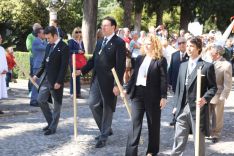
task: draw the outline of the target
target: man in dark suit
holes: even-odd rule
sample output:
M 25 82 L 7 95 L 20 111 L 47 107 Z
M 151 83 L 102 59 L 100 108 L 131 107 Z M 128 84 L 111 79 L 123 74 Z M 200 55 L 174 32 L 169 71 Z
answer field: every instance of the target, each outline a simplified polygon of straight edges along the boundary
M 213 64 L 204 61 L 200 58 L 200 54 L 202 50 L 202 43 L 201 39 L 197 37 L 192 37 L 187 43 L 187 52 L 189 57 L 189 61 L 182 63 L 180 67 L 176 89 L 175 98 L 176 96 L 176 124 L 174 142 L 172 151 L 171 156 L 177 156 L 182 155 L 185 148 L 190 130 L 192 130 L 195 139 L 196 132 L 195 134 L 196 109 L 196 105 L 199 105 L 201 113 L 200 118 L 200 128 L 199 145 L 200 147 L 199 156 L 205 156 L 205 140 L 204 136 L 209 134 L 209 110 L 208 106 L 210 101 L 215 94 L 217 90 L 214 67 Z M 202 75 L 201 86 L 201 96 L 200 100 L 196 103 L 197 69 L 201 68 Z
M 177 41 L 178 41 L 178 46 L 179 50 L 173 53 L 171 59 L 169 68 L 168 72 L 168 76 L 169 80 L 168 79 L 169 88 L 172 89 L 173 93 L 175 93 L 177 80 L 179 70 L 180 66 L 181 63 L 186 61 L 188 60 L 188 56 L 186 52 L 186 39 L 183 37 L 179 37 Z M 170 124 L 171 126 L 175 125 L 175 118 L 173 118 Z M 174 109 L 173 108 L 172 114 L 175 115 Z
M 41 77 L 41 82 L 39 86 L 39 94 L 37 99 L 43 113 L 48 124 L 43 130 L 45 135 L 50 135 L 55 133 L 58 125 L 60 114 L 63 96 L 64 80 L 68 66 L 69 54 L 69 49 L 67 45 L 58 37 L 56 29 L 54 26 L 49 26 L 44 30 L 45 36 L 47 40 L 49 43 L 46 48 L 46 53 L 40 68 L 36 74 L 33 78 L 35 80 Z M 47 101 L 50 96 L 51 95 L 53 102 L 53 110 L 51 110 Z
M 111 17 L 105 17 L 102 22 L 102 32 L 104 36 L 104 39 L 97 41 L 96 47 L 93 56 L 81 70 L 77 70 L 76 75 L 84 74 L 88 73 L 93 68 L 93 75 L 88 102 L 93 115 L 99 129 L 102 134 L 94 139 L 98 140 L 95 147 L 98 148 L 104 147 L 107 139 L 109 135 L 112 135 L 112 130 L 111 128 L 113 113 L 115 111 L 116 103 L 117 98 L 116 97 L 119 93 L 117 85 L 115 85 L 113 76 L 111 70 L 114 67 L 122 84 L 123 79 L 123 75 L 125 70 L 125 63 L 126 53 L 125 42 L 119 37 L 115 34 L 115 30 L 117 25 L 116 21 Z

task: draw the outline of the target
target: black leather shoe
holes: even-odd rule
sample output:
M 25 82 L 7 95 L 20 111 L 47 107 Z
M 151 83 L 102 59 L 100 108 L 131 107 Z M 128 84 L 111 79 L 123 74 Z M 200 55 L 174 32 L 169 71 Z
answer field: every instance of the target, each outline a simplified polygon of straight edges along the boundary
M 108 135 L 109 136 L 113 135 L 113 133 L 112 129 L 111 129 Z M 95 140 L 99 140 L 99 139 L 101 135 L 98 136 L 97 137 L 96 135 Z
M 40 107 L 39 106 L 38 102 L 34 101 L 32 101 L 31 103 L 30 101 L 30 106 L 36 107 Z
M 49 128 L 49 126 L 47 126 L 43 128 L 43 131 L 47 131 Z
M 44 135 L 51 135 L 55 133 L 56 132 L 50 129 L 49 129 L 45 131 Z
M 105 146 L 106 145 L 106 141 L 102 140 L 100 140 L 96 143 L 95 148 L 101 148 Z
M 0 110 L 0 114 L 4 114 L 4 112 Z
M 218 138 L 212 138 L 212 143 L 217 143 L 218 142 Z

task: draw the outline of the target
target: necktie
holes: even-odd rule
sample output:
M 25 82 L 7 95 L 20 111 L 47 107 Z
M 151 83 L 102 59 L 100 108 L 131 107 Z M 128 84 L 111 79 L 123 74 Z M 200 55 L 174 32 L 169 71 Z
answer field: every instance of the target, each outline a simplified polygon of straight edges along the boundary
M 100 55 L 107 42 L 107 40 L 109 39 L 105 38 L 102 43 L 101 50 L 100 48 L 99 55 Z
M 50 47 L 49 54 L 48 56 L 51 56 L 49 55 L 53 52 L 55 44 L 53 42 Z
M 101 48 L 102 50 L 104 48 L 108 39 L 106 37 L 103 41 Z

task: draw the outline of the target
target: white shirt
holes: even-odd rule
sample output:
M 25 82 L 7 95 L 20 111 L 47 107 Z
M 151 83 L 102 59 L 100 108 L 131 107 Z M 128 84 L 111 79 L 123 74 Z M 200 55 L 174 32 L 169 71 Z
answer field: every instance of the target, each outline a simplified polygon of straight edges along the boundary
M 107 38 L 106 45 L 108 43 L 115 34 L 116 33 L 113 33 L 109 36 L 105 36 L 104 39 Z
M 191 73 L 192 73 L 195 68 L 200 57 L 198 57 L 194 59 L 189 58 L 187 72 L 186 76 L 186 80 L 185 85 L 187 85 L 190 78 Z
M 147 78 L 148 69 L 150 65 L 152 58 L 148 56 L 145 56 L 145 57 L 139 69 L 137 77 L 136 86 L 141 86 L 139 85 L 146 86 L 146 82 Z

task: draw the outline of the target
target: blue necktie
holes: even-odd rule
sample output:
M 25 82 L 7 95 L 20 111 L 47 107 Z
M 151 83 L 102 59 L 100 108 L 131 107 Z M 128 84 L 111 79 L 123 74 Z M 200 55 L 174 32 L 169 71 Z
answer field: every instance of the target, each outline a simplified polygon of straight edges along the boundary
M 106 38 L 105 38 L 102 43 L 101 50 L 104 48 L 108 39 Z

